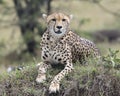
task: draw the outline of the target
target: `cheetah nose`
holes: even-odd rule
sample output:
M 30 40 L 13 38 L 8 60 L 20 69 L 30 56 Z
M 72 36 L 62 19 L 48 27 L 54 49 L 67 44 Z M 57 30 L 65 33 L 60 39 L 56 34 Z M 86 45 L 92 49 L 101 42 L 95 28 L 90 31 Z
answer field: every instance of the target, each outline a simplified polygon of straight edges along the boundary
M 61 26 L 57 26 L 58 29 L 61 29 L 63 27 Z

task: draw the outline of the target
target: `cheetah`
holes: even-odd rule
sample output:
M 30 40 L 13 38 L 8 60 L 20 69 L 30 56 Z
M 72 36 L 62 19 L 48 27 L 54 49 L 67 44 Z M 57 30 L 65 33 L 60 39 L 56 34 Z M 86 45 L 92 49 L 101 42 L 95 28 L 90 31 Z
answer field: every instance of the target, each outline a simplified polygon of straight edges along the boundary
M 49 88 L 49 92 L 51 93 L 59 91 L 60 87 L 60 82 L 65 76 L 66 75 L 71 72 L 74 68 L 73 67 L 73 63 L 77 62 L 75 61 L 80 61 L 80 63 L 87 59 L 85 58 L 88 57 L 89 57 L 92 53 L 94 57 L 99 57 L 100 55 L 100 53 L 98 49 L 93 42 L 90 41 L 77 35 L 77 34 L 70 30 L 69 25 L 70 27 L 70 22 L 72 18 L 72 15 L 66 15 L 62 13 L 54 13 L 52 14 L 47 16 L 46 14 L 43 14 L 43 17 L 47 24 L 47 28 L 42 37 L 41 44 L 41 57 L 42 61 L 40 64 L 39 62 L 38 75 L 36 79 L 36 82 L 41 83 L 45 81 L 46 79 L 46 74 L 45 74 L 48 69 L 52 67 L 50 66 L 53 64 L 61 64 L 65 66 L 63 70 L 54 77 L 51 83 Z

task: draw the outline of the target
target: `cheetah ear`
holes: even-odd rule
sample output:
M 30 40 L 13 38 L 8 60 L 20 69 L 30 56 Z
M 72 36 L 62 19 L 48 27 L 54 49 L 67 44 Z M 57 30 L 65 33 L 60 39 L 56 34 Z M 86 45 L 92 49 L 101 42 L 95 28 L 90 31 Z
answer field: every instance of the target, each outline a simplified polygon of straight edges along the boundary
M 73 17 L 73 15 L 72 14 L 70 16 L 69 14 L 70 21 Z
M 42 14 L 42 16 L 46 21 L 47 17 L 47 14 Z

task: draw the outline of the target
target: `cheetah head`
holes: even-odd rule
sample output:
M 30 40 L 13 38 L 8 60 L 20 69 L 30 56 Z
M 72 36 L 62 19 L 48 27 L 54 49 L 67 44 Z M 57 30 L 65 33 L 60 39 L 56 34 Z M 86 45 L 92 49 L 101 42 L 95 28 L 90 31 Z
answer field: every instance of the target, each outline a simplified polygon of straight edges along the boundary
M 70 20 L 72 19 L 72 15 L 69 16 L 62 13 L 54 13 L 52 14 L 47 16 L 46 14 L 43 14 L 43 17 L 47 23 L 47 28 L 51 35 L 54 37 L 60 38 L 62 36 L 66 33 L 67 33 L 67 32 L 69 28 Z

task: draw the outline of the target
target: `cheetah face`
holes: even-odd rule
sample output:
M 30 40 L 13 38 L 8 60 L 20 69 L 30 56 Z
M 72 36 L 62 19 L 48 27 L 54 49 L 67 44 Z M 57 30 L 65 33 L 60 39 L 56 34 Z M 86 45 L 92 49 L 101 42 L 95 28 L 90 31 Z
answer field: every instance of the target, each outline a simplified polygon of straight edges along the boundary
M 46 14 L 43 14 L 43 18 L 46 20 L 47 24 L 47 26 L 48 30 L 53 37 L 59 38 L 64 35 L 67 31 L 68 30 L 70 21 L 72 17 L 72 15 L 68 16 L 62 13 L 54 13 L 52 14 L 47 16 Z

